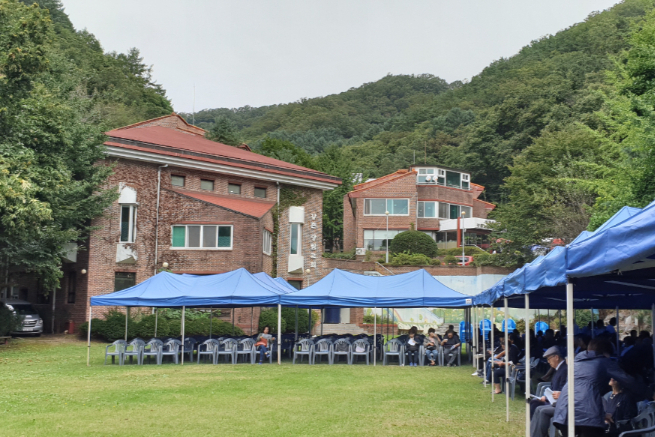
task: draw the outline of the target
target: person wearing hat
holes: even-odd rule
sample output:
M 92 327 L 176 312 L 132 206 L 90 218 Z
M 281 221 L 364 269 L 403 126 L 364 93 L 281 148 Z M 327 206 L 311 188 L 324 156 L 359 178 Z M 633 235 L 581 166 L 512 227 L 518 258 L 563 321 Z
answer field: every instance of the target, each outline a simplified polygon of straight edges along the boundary
M 547 437 L 551 419 L 554 415 L 555 411 L 555 406 L 550 404 L 545 396 L 540 399 L 534 399 L 530 401 L 531 423 L 531 437 Z M 551 380 L 551 386 L 550 388 L 553 393 L 553 398 L 557 400 L 567 380 L 567 365 L 561 351 L 557 346 L 553 346 L 544 353 L 544 357 L 547 359 L 548 363 L 554 370 L 554 374 Z

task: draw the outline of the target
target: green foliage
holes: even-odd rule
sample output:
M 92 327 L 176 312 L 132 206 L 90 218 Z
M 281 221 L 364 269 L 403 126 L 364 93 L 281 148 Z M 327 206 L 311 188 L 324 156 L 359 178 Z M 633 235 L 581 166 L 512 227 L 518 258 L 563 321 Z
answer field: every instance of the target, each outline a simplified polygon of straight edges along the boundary
M 432 259 L 429 257 L 420 253 L 411 254 L 406 252 L 394 254 L 391 258 L 389 264 L 392 266 L 397 266 L 410 265 L 417 266 L 419 265 L 424 266 L 432 264 Z
M 235 124 L 229 119 L 225 117 L 218 117 L 211 128 L 207 133 L 206 137 L 211 140 L 224 144 L 235 146 L 241 145 L 241 142 Z
M 273 333 L 277 332 L 277 308 L 272 308 L 270 309 L 262 310 L 260 314 L 259 325 L 260 332 L 265 326 L 270 326 Z M 295 333 L 296 313 L 296 308 L 282 308 L 282 333 Z M 309 324 L 309 313 L 307 309 L 298 308 L 298 329 L 300 333 L 307 332 Z M 313 310 L 312 321 L 312 326 L 315 327 L 320 321 L 320 312 Z
M 406 252 L 412 254 L 422 254 L 429 258 L 437 256 L 438 247 L 435 241 L 429 236 L 423 232 L 411 230 L 409 231 L 401 232 L 394 237 L 389 246 L 390 253 L 399 254 Z
M 10 332 L 19 328 L 21 323 L 21 318 L 12 311 L 11 311 L 4 305 L 0 305 L 0 336 L 7 336 Z
M 372 314 L 367 314 L 363 316 L 363 323 L 368 324 L 375 324 L 373 323 L 381 324 L 390 324 L 394 323 L 391 318 L 386 315 L 377 317 L 377 322 L 375 316 Z
M 270 333 L 273 334 L 278 332 L 278 313 L 277 309 L 272 308 L 270 309 L 262 310 L 260 314 L 259 323 L 259 331 L 263 330 L 265 326 L 270 326 Z M 281 329 L 283 333 L 287 332 L 288 326 L 287 321 L 283 316 L 281 319 Z
M 447 265 L 457 265 L 458 263 L 458 262 L 457 258 L 453 255 L 447 255 L 444 259 L 444 263 Z
M 437 256 L 447 256 L 445 255 L 462 256 L 462 248 L 451 248 L 449 249 L 438 249 Z M 489 253 L 475 246 L 465 246 L 465 256 L 472 256 Z
M 323 257 L 326 258 L 336 259 L 351 260 L 356 260 L 356 255 L 354 247 L 352 250 L 345 252 L 339 252 L 333 253 L 327 252 L 323 253 Z

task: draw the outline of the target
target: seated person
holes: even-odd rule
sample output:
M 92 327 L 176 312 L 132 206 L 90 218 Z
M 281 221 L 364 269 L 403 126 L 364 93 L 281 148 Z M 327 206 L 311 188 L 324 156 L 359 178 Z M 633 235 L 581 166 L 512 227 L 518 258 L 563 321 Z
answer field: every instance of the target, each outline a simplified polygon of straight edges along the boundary
M 449 367 L 453 366 L 456 359 L 458 355 L 458 349 L 461 345 L 460 339 L 454 331 L 448 331 L 447 336 L 441 343 L 444 348 L 444 352 L 445 356 L 449 359 L 447 366 Z
M 494 383 L 495 387 L 495 393 L 500 395 L 501 391 L 500 383 L 501 379 L 505 377 L 507 373 L 505 360 L 497 360 L 492 363 L 494 369 L 488 376 L 488 381 Z M 513 343 L 515 339 L 514 335 L 509 336 L 508 344 L 502 344 L 506 352 L 508 363 L 518 364 L 519 349 Z
M 556 342 L 555 343 L 554 331 L 551 329 L 547 329 L 544 336 L 542 343 L 542 348 L 545 349 L 549 349 L 554 346 L 555 346 Z
M 606 332 L 612 335 L 616 335 L 616 328 L 617 321 L 616 317 L 612 317 L 609 322 L 609 323 L 605 328 Z
M 435 366 L 438 355 L 438 346 L 443 340 L 439 337 L 434 328 L 429 328 L 427 336 L 424 341 L 425 352 L 427 357 L 430 362 L 430 366 Z
M 609 384 L 612 390 L 603 396 L 602 401 L 605 415 L 604 419 L 607 426 L 605 435 L 615 437 L 623 432 L 633 429 L 629 421 L 633 418 L 637 416 L 637 406 L 630 393 L 623 388 L 621 383 L 611 377 Z
M 405 347 L 405 351 L 407 356 L 410 367 L 414 367 L 418 366 L 418 358 L 420 346 L 417 336 L 415 327 L 412 327 L 409 332 L 407 342 Z
M 532 420 L 530 429 L 532 437 L 547 437 L 551 419 L 555 411 L 555 406 L 550 404 L 546 396 L 544 396 L 540 399 L 534 399 L 530 401 L 530 411 Z M 559 347 L 554 346 L 547 350 L 544 355 L 551 367 L 555 372 L 552 377 L 550 389 L 553 393 L 552 395 L 555 400 L 559 398 L 561 391 L 567 380 L 567 365 Z
M 274 341 L 275 339 L 270 333 L 270 326 L 265 326 L 262 332 L 258 336 L 256 341 L 255 346 L 259 348 L 260 355 L 259 364 L 262 364 L 264 357 L 269 357 L 270 352 L 268 351 L 269 343 L 270 341 Z

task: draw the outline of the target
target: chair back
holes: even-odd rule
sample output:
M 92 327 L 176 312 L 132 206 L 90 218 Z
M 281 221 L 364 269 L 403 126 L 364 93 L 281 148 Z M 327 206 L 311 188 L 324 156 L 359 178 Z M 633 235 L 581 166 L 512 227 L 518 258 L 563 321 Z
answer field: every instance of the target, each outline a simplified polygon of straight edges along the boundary
M 114 352 L 118 353 L 119 352 L 125 352 L 126 349 L 128 345 L 126 341 L 124 340 L 117 340 L 113 342 L 112 345 L 115 349 Z
M 197 344 L 197 340 L 196 339 L 187 337 L 184 342 L 184 349 L 186 352 L 191 351 L 194 349 L 196 344 Z
M 205 346 L 205 350 L 209 352 L 213 352 L 219 349 L 219 344 L 218 340 L 214 339 L 207 339 L 209 340 L 205 340 L 199 347 L 199 351 L 200 350 L 200 346 Z
M 321 352 L 325 353 L 330 351 L 330 347 L 332 343 L 329 339 L 320 339 L 315 345 L 315 352 Z
M 236 340 L 231 338 L 226 338 L 228 339 L 223 340 L 219 343 L 220 345 L 220 350 L 224 351 L 229 352 L 236 350 L 238 348 L 238 344 Z
M 313 341 L 309 339 L 303 339 L 298 341 L 296 345 L 300 347 L 299 351 L 302 352 L 308 352 L 312 349 L 313 345 Z
M 395 338 L 390 340 L 385 343 L 385 349 L 386 353 L 400 353 L 402 349 L 403 344 L 399 339 Z
M 646 429 L 655 426 L 655 404 L 649 404 L 640 414 L 631 421 L 633 428 L 637 430 L 640 429 Z M 642 434 L 645 436 L 650 436 L 655 433 L 649 433 L 647 434 Z
M 142 350 L 145 348 L 145 343 L 143 340 L 139 339 L 134 339 L 126 346 L 128 347 L 132 347 L 132 351 L 135 352 Z
M 161 340 L 157 339 L 151 339 L 145 346 L 151 353 L 158 352 L 162 350 L 163 348 L 163 343 Z
M 351 349 L 353 353 L 364 353 L 368 352 L 371 345 L 370 344 L 368 340 L 369 339 L 358 339 L 353 342 L 351 346 Z
M 341 338 L 336 340 L 333 344 L 333 351 L 338 354 L 341 354 L 348 353 L 350 349 L 351 344 L 348 340 L 344 338 Z
M 177 339 L 170 339 L 165 343 L 165 347 L 169 353 L 178 353 L 182 345 L 181 341 Z
M 245 339 L 240 341 L 239 345 L 239 349 L 242 351 L 252 351 L 254 348 L 255 341 L 251 338 L 247 338 Z

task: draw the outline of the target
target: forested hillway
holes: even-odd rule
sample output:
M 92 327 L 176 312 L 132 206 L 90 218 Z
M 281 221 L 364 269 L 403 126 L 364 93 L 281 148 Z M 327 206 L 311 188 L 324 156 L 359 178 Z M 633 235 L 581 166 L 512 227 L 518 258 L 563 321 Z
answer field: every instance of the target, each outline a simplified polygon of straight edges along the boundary
M 448 83 L 432 75 L 387 76 L 378 81 L 334 95 L 267 107 L 205 110 L 195 114 L 196 123 L 211 130 L 215 138 L 247 143 L 260 153 L 338 173 L 342 178 L 350 172 L 362 173 L 367 177 L 378 177 L 415 163 L 439 164 L 471 171 L 473 181 L 486 187 L 485 200 L 501 204 L 494 215 L 499 222 L 496 231 L 514 246 L 505 251 L 509 263 L 520 263 L 532 257 L 527 248 L 548 238 L 570 238 L 589 226 L 593 229 L 623 205 L 642 206 L 655 198 L 655 188 L 647 184 L 653 147 L 646 134 L 652 122 L 653 104 L 646 96 L 652 88 L 652 54 L 655 49 L 653 0 L 627 0 L 606 11 L 591 14 L 584 22 L 533 42 L 512 57 L 495 61 L 467 83 Z M 330 162 L 331 168 L 320 167 L 319 162 Z

